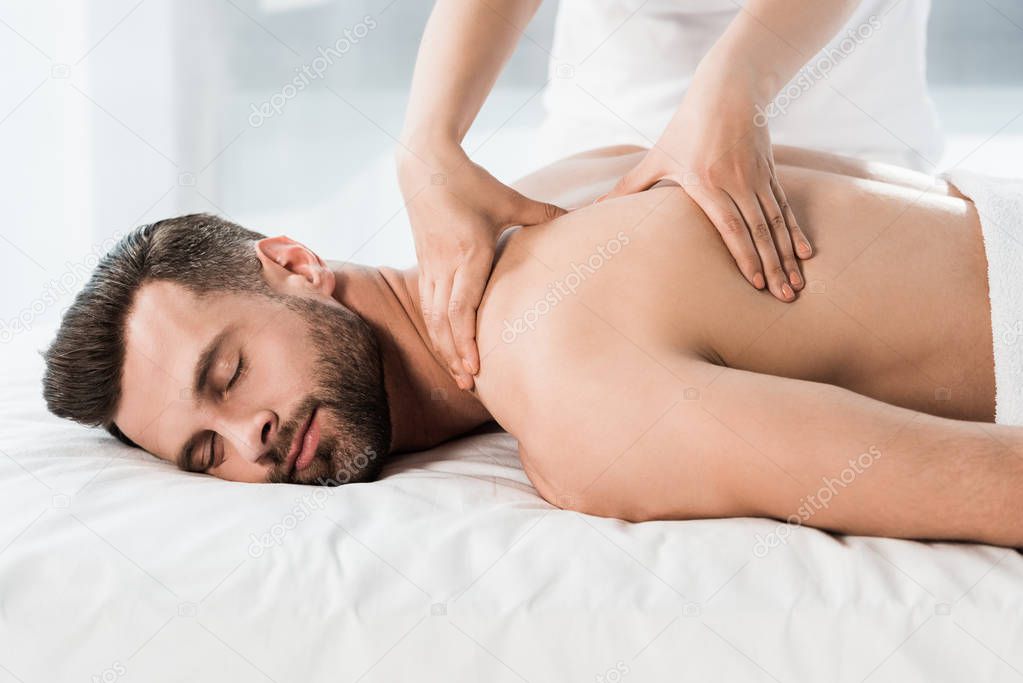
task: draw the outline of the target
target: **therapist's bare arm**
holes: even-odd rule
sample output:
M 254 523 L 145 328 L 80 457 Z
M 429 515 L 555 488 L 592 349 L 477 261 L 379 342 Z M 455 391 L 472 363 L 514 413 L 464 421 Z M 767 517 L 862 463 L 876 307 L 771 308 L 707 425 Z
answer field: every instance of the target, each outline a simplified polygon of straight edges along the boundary
M 539 7 L 541 0 L 438 0 L 427 24 L 419 49 L 406 118 L 403 137 L 414 149 L 419 145 L 429 146 L 435 140 L 457 144 L 462 140 L 491 90 L 502 68 L 512 53 L 523 31 Z
M 398 174 L 414 236 L 420 268 L 420 298 L 431 341 L 461 388 L 470 389 L 480 365 L 476 340 L 476 313 L 493 262 L 496 239 L 506 227 L 539 223 L 563 213 L 558 207 L 529 199 L 503 184 L 469 159 L 461 143 L 541 0 L 438 0 L 431 15 L 419 49 L 403 134 L 397 157 Z
M 726 53 L 733 63 L 743 65 L 755 74 L 760 96 L 765 104 L 775 97 L 780 90 L 837 32 L 850 17 L 862 0 L 748 0 L 712 50 Z

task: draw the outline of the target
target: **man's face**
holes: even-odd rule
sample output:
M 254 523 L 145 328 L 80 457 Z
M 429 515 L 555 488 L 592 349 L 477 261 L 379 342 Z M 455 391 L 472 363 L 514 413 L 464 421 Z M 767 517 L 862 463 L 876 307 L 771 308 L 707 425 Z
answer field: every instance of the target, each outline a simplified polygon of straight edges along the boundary
M 256 245 L 265 279 L 281 300 L 254 293 L 212 293 L 200 298 L 175 282 L 148 281 L 137 294 L 126 323 L 122 395 L 114 421 L 125 435 L 149 452 L 190 471 L 199 471 L 232 481 L 341 484 L 375 477 L 389 448 L 390 424 L 376 349 L 364 323 L 332 297 L 334 276 L 314 253 L 287 238 L 267 238 Z

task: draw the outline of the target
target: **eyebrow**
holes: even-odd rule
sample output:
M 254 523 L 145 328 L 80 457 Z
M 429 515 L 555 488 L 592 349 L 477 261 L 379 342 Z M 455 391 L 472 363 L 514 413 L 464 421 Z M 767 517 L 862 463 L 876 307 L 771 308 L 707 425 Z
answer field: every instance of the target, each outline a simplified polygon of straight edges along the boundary
M 201 351 L 195 365 L 190 395 L 198 402 L 206 391 L 209 373 L 216 359 L 227 336 L 233 331 L 234 327 L 229 326 L 216 335 Z M 200 431 L 192 435 L 185 443 L 180 450 L 176 462 L 179 468 L 191 472 L 191 454 L 204 432 Z

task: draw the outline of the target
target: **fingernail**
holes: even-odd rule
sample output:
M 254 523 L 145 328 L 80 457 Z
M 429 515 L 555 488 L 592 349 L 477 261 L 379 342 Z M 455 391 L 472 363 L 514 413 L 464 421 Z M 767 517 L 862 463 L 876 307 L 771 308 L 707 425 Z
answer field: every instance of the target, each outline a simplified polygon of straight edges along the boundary
M 753 278 L 753 282 L 754 286 L 758 289 L 762 289 L 765 285 L 764 277 L 761 272 L 757 272 Z
M 786 299 L 790 299 L 794 297 L 794 293 L 792 289 L 788 283 L 783 283 L 782 288 L 782 293 Z
M 470 375 L 474 375 L 475 371 L 472 365 L 468 359 L 462 358 L 462 362 L 465 369 Z
M 808 242 L 804 241 L 800 241 L 799 246 L 801 251 L 808 255 L 812 254 L 813 250 L 811 246 Z
M 802 282 L 798 272 L 792 271 L 789 275 L 789 279 L 792 285 L 796 287 L 801 286 Z

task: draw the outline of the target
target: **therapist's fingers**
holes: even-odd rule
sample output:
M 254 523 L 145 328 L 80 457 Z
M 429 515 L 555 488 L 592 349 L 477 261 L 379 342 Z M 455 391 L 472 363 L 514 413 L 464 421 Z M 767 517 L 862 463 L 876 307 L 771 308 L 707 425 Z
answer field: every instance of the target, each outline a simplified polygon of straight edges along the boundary
M 455 349 L 465 372 L 472 376 L 478 373 L 480 364 L 478 347 L 476 341 L 477 312 L 486 284 L 490 266 L 484 259 L 479 259 L 468 264 L 456 271 L 448 308 Z
M 423 317 L 432 346 L 439 354 L 441 349 L 440 321 L 435 309 L 436 291 L 436 280 L 427 273 L 422 273 L 420 277 L 420 300 Z
M 760 259 L 745 222 L 730 196 L 722 190 L 710 192 L 698 192 L 690 191 L 689 194 L 705 213 L 721 236 L 740 271 L 751 284 L 759 290 L 766 285 L 762 272 Z
M 756 196 L 745 194 L 736 199 L 736 203 L 748 227 L 761 262 L 769 290 L 778 299 L 787 302 L 793 300 L 795 295 L 792 287 L 788 284 L 787 275 L 782 267 L 778 252 L 772 236 L 772 230 Z
M 793 289 L 797 291 L 803 288 L 803 280 L 783 212 L 778 203 L 770 186 L 762 189 L 758 196 L 761 207 L 771 229 L 773 240 L 787 280 Z
M 782 188 L 776 177 L 772 176 L 771 181 L 771 189 L 782 212 L 797 255 L 803 259 L 810 258 L 813 254 L 813 248 L 805 234 L 801 229 Z
M 430 334 L 430 327 L 431 311 L 433 303 L 433 296 L 434 292 L 433 279 L 426 274 L 425 271 L 421 271 L 419 278 L 419 295 L 420 305 L 424 321 L 427 325 L 427 330 Z
M 434 290 L 428 316 L 426 317 L 427 327 L 431 340 L 437 353 L 454 378 L 460 388 L 468 388 L 473 384 L 456 351 L 448 311 L 452 282 L 448 276 L 434 282 Z

